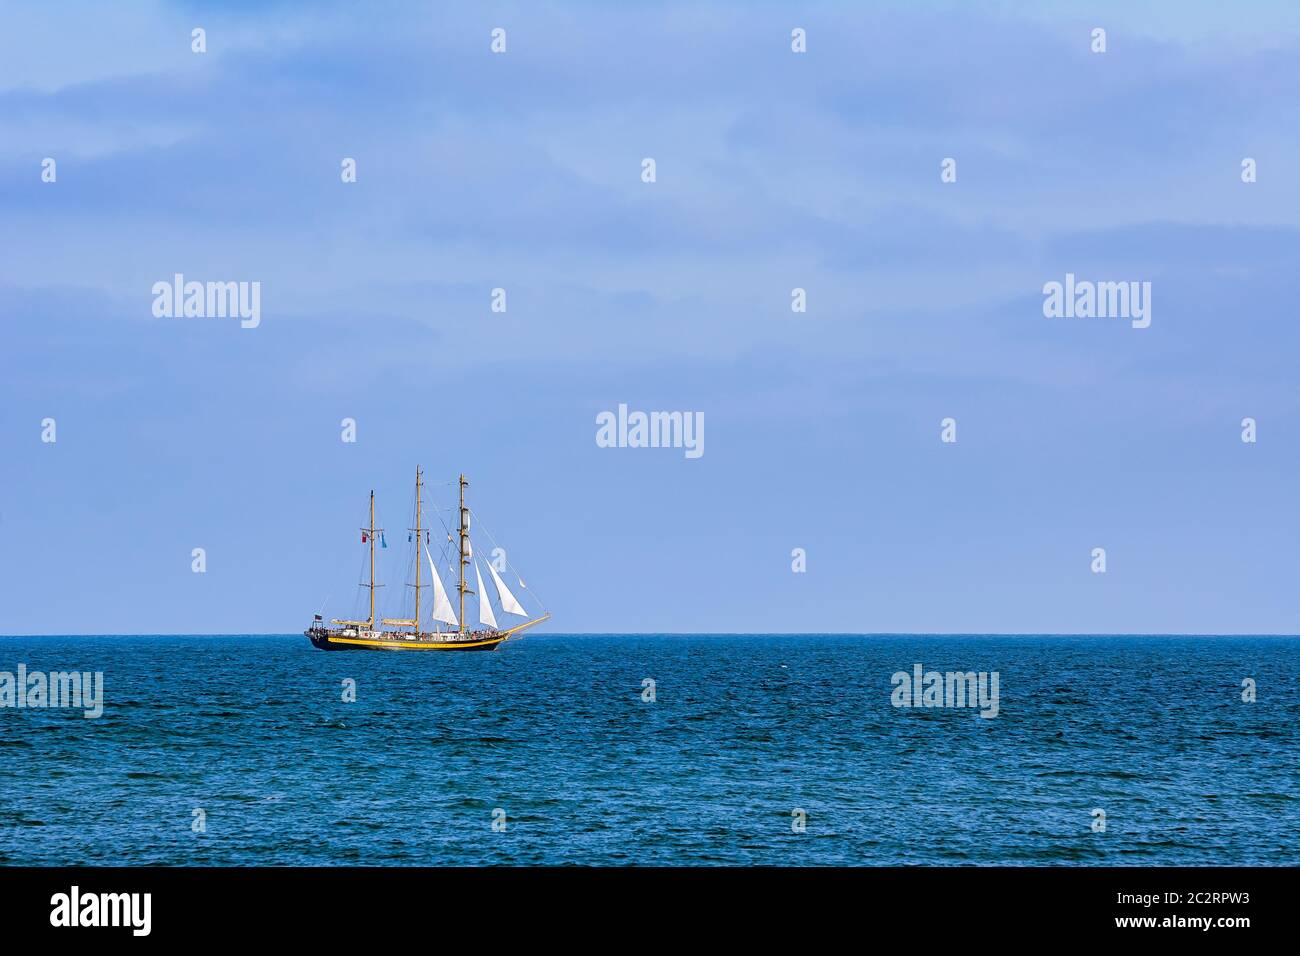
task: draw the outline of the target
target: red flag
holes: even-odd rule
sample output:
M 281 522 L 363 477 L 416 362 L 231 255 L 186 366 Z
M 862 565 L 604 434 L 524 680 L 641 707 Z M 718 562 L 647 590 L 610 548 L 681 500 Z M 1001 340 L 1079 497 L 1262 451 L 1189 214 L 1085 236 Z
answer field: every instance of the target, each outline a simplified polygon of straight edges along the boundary
M 367 534 L 363 532 L 361 536 L 361 541 L 362 543 L 366 543 L 368 539 Z

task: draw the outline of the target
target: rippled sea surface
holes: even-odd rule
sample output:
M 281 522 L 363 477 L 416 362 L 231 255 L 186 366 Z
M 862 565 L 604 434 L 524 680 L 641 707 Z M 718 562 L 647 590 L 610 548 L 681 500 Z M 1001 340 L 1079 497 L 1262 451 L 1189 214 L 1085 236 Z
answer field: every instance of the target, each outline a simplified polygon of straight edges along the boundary
M 303 636 L 0 638 L 0 671 L 103 671 L 106 709 L 99 720 L 68 710 L 0 709 L 0 862 L 11 864 L 1101 864 L 1300 864 L 1300 638 L 542 635 L 509 642 L 496 653 L 328 653 L 314 650 Z M 904 709 L 891 706 L 891 674 L 924 669 L 999 672 L 1000 714 L 985 720 L 972 709 Z M 1257 702 L 1242 702 L 1243 678 L 1257 682 Z M 806 812 L 806 833 L 793 833 L 794 810 Z M 1106 832 L 1093 832 L 1094 809 L 1105 810 Z M 356 702 L 342 700 L 346 679 L 356 681 Z M 642 700 L 645 678 L 654 679 L 655 702 Z M 492 829 L 495 809 L 505 811 L 505 831 Z M 206 830 L 193 832 L 196 809 L 204 810 Z

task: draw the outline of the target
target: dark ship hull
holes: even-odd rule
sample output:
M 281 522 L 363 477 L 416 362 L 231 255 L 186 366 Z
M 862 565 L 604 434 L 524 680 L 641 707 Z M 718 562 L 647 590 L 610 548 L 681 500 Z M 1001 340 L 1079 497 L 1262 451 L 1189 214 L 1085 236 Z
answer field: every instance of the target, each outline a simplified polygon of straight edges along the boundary
M 408 634 L 397 632 L 372 632 L 319 628 L 313 628 L 303 632 L 317 649 L 332 651 L 354 650 L 405 651 L 493 651 L 508 638 L 508 633 L 494 631 L 434 633 Z

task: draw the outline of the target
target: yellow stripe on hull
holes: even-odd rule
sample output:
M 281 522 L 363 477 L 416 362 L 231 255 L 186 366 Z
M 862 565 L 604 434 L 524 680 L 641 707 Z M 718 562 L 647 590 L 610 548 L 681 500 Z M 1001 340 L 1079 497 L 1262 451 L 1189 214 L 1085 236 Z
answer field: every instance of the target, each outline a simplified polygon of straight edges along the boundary
M 330 643 L 354 645 L 396 650 L 457 650 L 483 647 L 501 643 L 507 638 L 503 636 L 483 641 L 469 642 L 464 641 L 432 643 L 428 642 L 377 640 L 335 637 L 331 636 L 326 639 Z

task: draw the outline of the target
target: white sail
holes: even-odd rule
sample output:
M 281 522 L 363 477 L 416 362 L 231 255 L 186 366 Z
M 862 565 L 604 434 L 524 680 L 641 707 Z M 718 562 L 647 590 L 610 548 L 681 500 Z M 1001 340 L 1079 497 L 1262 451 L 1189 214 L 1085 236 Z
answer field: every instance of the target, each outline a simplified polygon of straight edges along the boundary
M 458 626 L 458 622 L 428 549 L 426 545 L 425 549 L 431 575 L 433 580 L 434 596 L 434 607 L 431 615 L 433 620 L 448 624 L 452 626 Z
M 489 560 L 489 571 L 495 585 L 502 608 L 504 612 L 520 616 L 527 617 L 528 613 L 521 606 L 499 575 L 493 564 Z
M 497 628 L 497 622 L 493 613 L 477 561 L 474 562 L 477 580 L 480 608 L 479 615 L 481 624 L 494 629 Z

